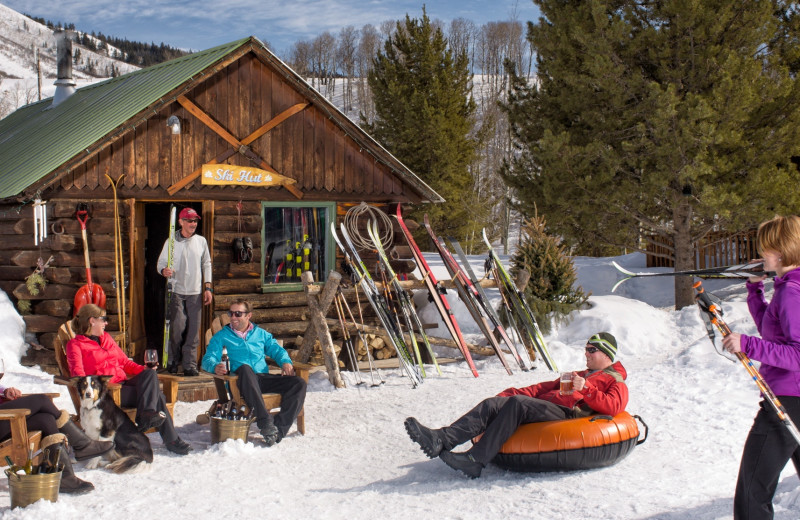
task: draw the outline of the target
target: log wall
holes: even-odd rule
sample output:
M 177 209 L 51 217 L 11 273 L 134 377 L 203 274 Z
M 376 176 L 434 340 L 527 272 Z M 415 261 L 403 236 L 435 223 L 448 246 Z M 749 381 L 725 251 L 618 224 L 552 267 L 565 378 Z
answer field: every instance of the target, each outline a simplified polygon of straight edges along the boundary
M 108 331 L 113 332 L 119 330 L 118 305 L 114 285 L 114 214 L 113 201 L 96 200 L 92 201 L 63 199 L 47 203 L 48 235 L 38 246 L 34 246 L 32 206 L 0 205 L 0 287 L 17 307 L 20 300 L 30 302 L 31 311 L 23 316 L 27 332 L 36 335 L 36 342 L 46 350 L 29 352 L 29 359 L 55 370 L 55 360 L 52 355 L 53 341 L 59 327 L 72 317 L 75 294 L 87 281 L 80 224 L 75 216 L 78 202 L 88 203 L 89 216 L 86 225 L 92 281 L 102 287 L 106 297 L 106 307 L 109 318 Z M 43 274 L 48 284 L 39 294 L 31 295 L 24 281 L 35 269 L 39 258 L 46 262 L 50 256 L 54 257 Z M 128 206 L 120 202 L 119 206 L 123 248 L 126 255 L 128 251 Z

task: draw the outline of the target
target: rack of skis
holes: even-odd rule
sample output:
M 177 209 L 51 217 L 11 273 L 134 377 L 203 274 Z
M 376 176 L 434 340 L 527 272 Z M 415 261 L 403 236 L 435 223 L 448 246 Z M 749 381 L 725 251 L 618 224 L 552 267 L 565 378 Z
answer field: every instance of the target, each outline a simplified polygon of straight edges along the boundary
M 424 224 L 453 282 L 460 300 L 466 307 L 508 373 L 513 372 L 506 358 L 507 351 L 521 370 L 526 371 L 533 366 L 533 360 L 539 359 L 552 371 L 557 370 L 535 318 L 523 295 L 495 252 L 484 231 L 483 236 L 489 251 L 485 264 L 486 274 L 494 279 L 500 294 L 499 310 L 494 308 L 459 243 L 448 236 L 447 243 L 432 230 L 426 214 Z M 408 292 L 399 281 L 381 240 L 377 222 L 371 219 L 366 227 L 370 241 L 378 255 L 377 273 L 380 277 L 380 284 L 376 283 L 362 259 L 346 226 L 331 224 L 331 233 L 344 255 L 346 269 L 372 306 L 398 358 L 402 372 L 410 379 L 414 388 L 426 378 L 425 364 L 441 373 L 428 337 Z M 475 377 L 478 372 L 443 286 L 435 276 L 403 219 L 400 204 L 395 216 L 423 279 L 431 300 L 440 314 L 444 324 Z M 353 342 L 345 336 L 345 347 L 352 357 L 348 344 Z

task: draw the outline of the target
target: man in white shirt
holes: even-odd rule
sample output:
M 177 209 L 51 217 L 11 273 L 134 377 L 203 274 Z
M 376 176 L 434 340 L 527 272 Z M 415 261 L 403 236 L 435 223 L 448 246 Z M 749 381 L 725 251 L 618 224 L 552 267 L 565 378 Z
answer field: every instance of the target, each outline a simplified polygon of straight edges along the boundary
M 178 373 L 179 364 L 183 366 L 183 376 L 197 376 L 197 353 L 202 306 L 211 304 L 213 300 L 212 277 L 212 268 L 209 249 L 205 237 L 195 234 L 200 217 L 193 208 L 185 208 L 180 212 L 178 221 L 180 229 L 176 231 L 174 239 L 172 268 L 168 267 L 168 257 L 169 237 L 165 243 L 158 259 L 157 268 L 162 275 L 169 279 L 172 292 L 169 309 L 165 310 L 170 318 L 170 332 L 167 367 L 170 373 Z

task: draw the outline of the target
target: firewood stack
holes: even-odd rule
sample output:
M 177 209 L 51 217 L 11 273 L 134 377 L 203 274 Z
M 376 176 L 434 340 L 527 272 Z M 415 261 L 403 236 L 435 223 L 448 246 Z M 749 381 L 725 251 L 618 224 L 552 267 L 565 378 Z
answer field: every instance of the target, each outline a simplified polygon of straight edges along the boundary
M 367 343 L 366 347 L 359 336 L 354 337 L 354 346 L 358 362 L 367 360 L 367 349 L 368 347 L 373 359 L 379 360 L 392 358 L 398 356 L 391 344 L 382 337 L 374 334 L 364 334 Z M 308 360 L 310 365 L 324 365 L 324 360 L 318 339 L 314 344 L 312 357 Z M 347 352 L 342 352 L 343 346 L 343 342 L 340 340 L 334 340 L 334 347 L 339 363 L 340 368 L 347 366 L 346 360 Z M 291 351 L 290 354 L 296 353 L 296 351 Z

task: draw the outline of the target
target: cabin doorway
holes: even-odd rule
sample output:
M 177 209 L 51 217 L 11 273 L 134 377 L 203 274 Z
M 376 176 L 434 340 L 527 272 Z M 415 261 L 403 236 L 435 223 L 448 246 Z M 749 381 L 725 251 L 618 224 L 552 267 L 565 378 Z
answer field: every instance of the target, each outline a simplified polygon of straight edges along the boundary
M 165 310 L 166 280 L 157 270 L 157 264 L 159 256 L 169 234 L 169 219 L 172 203 L 164 202 L 143 202 L 140 209 L 142 218 L 139 222 L 144 225 L 143 262 L 143 322 L 146 339 L 147 348 L 159 350 L 159 359 L 162 359 L 164 340 Z M 181 202 L 175 203 L 178 215 L 184 207 L 190 207 L 202 215 L 203 202 Z M 205 219 L 201 219 L 196 232 L 200 235 L 205 235 Z M 176 221 L 176 231 L 180 227 Z

